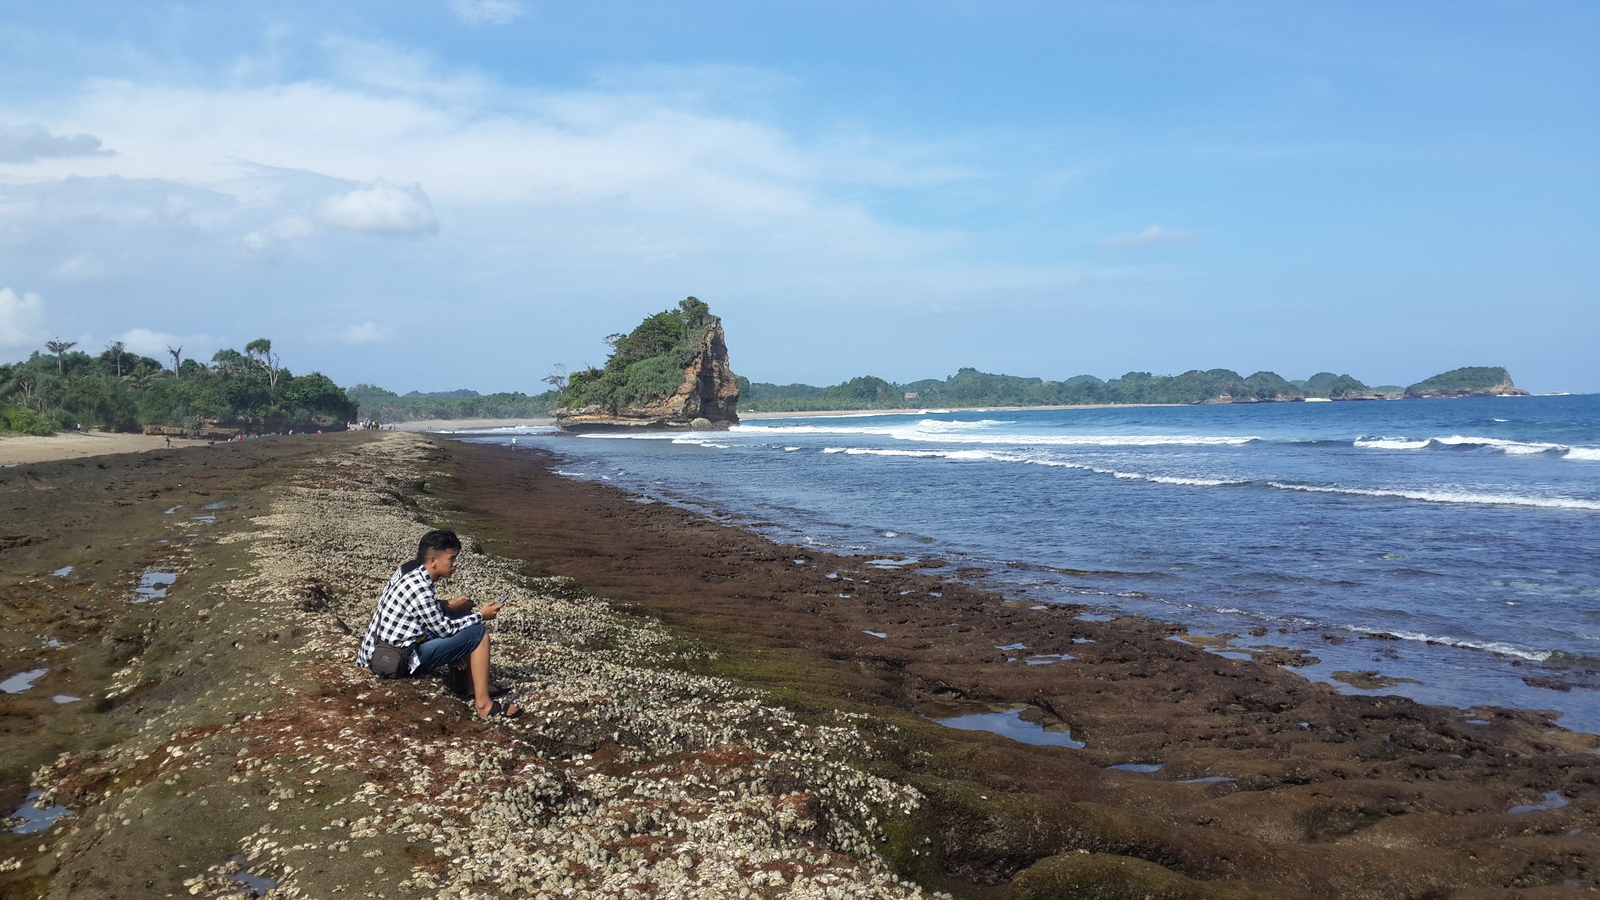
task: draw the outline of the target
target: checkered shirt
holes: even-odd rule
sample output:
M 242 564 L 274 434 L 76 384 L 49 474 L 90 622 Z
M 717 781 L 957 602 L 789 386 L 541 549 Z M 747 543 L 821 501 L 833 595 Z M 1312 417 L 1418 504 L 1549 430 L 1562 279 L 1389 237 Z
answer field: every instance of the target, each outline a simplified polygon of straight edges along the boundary
M 436 597 L 433 581 L 424 567 L 419 565 L 407 573 L 403 567 L 394 573 L 383 591 L 361 645 L 356 660 L 359 666 L 368 667 L 378 640 L 383 640 L 400 647 L 409 647 L 425 636 L 441 638 L 450 636 L 483 620 L 479 613 L 471 612 L 456 616 L 445 616 Z M 410 661 L 410 670 L 414 672 L 420 661 L 414 653 Z

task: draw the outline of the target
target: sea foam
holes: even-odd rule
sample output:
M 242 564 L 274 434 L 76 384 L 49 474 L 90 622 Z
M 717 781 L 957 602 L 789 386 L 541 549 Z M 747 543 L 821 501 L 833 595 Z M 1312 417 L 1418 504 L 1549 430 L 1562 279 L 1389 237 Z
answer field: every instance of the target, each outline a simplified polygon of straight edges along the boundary
M 1581 510 L 1600 510 L 1600 500 L 1564 497 L 1541 497 L 1515 494 L 1465 491 L 1358 487 L 1337 485 L 1298 484 L 1285 482 L 1167 475 L 1125 471 L 1059 459 L 1044 453 L 992 450 L 960 450 L 826 447 L 823 454 L 932 459 L 947 459 L 957 461 L 1014 463 L 1080 470 L 1113 477 L 1122 480 L 1181 486 L 1214 487 L 1259 485 L 1281 490 L 1443 503 L 1486 505 L 1504 505 Z
M 772 439 L 794 435 L 859 436 L 880 436 L 902 441 L 985 444 L 1015 446 L 1129 447 L 1181 446 L 1230 446 L 1246 444 L 1260 440 L 1258 436 L 1161 434 L 1093 435 L 1011 433 L 995 429 L 1014 423 L 996 420 L 961 422 L 927 419 L 911 425 L 797 425 L 793 426 L 739 425 L 730 432 Z
M 1567 509 L 1600 510 L 1600 500 L 1557 497 L 1539 497 L 1500 493 L 1435 490 L 1376 489 L 1341 486 L 1310 485 L 1268 481 L 1267 486 L 1284 490 L 1412 500 L 1429 502 L 1486 505 L 1504 505 Z
M 1356 448 L 1391 450 L 1417 450 L 1434 449 L 1483 448 L 1499 451 L 1510 456 L 1525 456 L 1560 453 L 1564 459 L 1585 460 L 1600 460 L 1600 448 L 1577 447 L 1556 443 L 1519 441 L 1457 434 L 1448 436 L 1417 439 L 1402 437 L 1363 437 L 1352 442 Z
M 1493 641 L 1480 641 L 1433 635 L 1419 632 L 1352 627 L 1354 626 L 1340 626 L 1346 630 L 1358 633 L 1383 632 L 1405 641 L 1436 644 L 1465 649 L 1479 650 L 1518 658 L 1535 662 L 1545 662 L 1553 656 L 1553 650 L 1533 650 L 1505 642 Z

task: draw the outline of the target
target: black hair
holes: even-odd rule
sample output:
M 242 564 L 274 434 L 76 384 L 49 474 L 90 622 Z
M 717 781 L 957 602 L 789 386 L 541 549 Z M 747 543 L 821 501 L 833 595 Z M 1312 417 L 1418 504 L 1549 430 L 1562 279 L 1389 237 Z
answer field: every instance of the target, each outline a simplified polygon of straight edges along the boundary
M 402 565 L 402 572 L 409 573 L 425 563 L 429 555 L 452 550 L 460 551 L 463 545 L 456 533 L 450 530 L 436 529 L 425 533 L 419 541 L 416 557 Z

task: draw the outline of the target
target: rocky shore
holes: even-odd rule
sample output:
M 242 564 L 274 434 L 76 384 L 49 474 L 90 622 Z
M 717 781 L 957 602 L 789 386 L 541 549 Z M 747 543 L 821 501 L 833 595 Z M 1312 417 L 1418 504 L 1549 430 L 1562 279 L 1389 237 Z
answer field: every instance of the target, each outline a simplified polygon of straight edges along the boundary
M 25 814 L 0 836 L 0 897 L 911 897 L 937 891 L 965 897 L 1564 897 L 1596 887 L 1600 765 L 1593 737 L 1565 732 L 1537 711 L 1432 709 L 1397 697 L 1346 696 L 1292 674 L 1299 647 L 1245 661 L 1217 657 L 1170 625 L 1132 618 L 1088 622 L 1075 607 L 1037 609 L 891 561 L 837 557 L 774 544 L 741 528 L 555 475 L 540 454 L 387 432 L 283 438 L 0 469 L 0 606 L 8 692 L 0 695 L 0 806 Z M 349 662 L 380 586 L 425 526 L 457 527 L 469 543 L 456 588 L 477 598 L 511 596 L 493 630 L 497 673 L 530 712 L 515 723 L 483 724 L 434 680 L 377 682 Z M 1030 744 L 933 720 L 984 714 Z

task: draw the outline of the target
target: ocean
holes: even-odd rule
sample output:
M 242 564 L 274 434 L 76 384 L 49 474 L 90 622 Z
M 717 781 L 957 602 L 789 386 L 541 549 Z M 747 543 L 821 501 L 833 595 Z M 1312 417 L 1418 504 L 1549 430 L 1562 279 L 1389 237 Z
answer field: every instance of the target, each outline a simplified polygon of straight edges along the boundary
M 1463 708 L 1490 705 L 1559 710 L 1568 729 L 1600 732 L 1600 395 L 1006 411 L 944 411 L 752 420 L 724 433 L 570 437 L 534 428 L 458 434 L 462 439 L 543 447 L 561 454 L 563 474 L 610 483 L 652 501 L 687 507 L 787 542 L 896 560 L 941 558 L 980 585 L 1039 603 L 1087 604 L 1099 615 L 1130 613 L 1186 624 L 1194 634 L 1234 634 L 1231 647 L 1303 647 L 1321 662 L 1294 670 L 1350 693 L 1394 694 Z M 1334 680 L 1334 672 L 1372 671 L 1412 681 L 1365 692 Z

